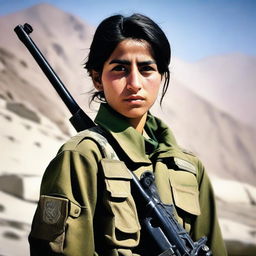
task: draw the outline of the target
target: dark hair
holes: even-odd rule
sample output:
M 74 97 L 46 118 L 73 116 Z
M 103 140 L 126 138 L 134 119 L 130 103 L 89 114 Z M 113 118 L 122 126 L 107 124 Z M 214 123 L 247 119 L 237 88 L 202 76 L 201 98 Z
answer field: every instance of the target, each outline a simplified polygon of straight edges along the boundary
M 169 66 L 171 54 L 170 46 L 167 38 L 161 28 L 156 23 L 146 16 L 139 14 L 134 14 L 128 17 L 125 17 L 121 15 L 115 15 L 107 18 L 101 22 L 97 28 L 92 41 L 89 54 L 86 63 L 84 65 L 91 77 L 93 69 L 101 75 L 105 61 L 109 58 L 114 50 L 121 41 L 128 39 L 144 40 L 149 43 L 153 52 L 153 56 L 155 60 L 160 74 L 164 76 L 164 84 L 160 103 L 160 105 L 167 90 L 170 78 Z M 105 100 L 103 92 L 95 92 L 92 98 L 92 100 L 96 99 Z

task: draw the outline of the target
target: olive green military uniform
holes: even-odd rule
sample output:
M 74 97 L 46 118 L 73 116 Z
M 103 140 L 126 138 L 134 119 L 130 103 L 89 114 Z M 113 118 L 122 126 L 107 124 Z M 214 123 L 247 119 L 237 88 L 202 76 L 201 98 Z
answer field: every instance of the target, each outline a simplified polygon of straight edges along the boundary
M 161 200 L 165 204 L 174 204 L 176 209 L 176 216 L 178 220 L 190 234 L 194 241 L 206 235 L 208 239 L 208 245 L 211 249 L 214 256 L 225 256 L 226 252 L 217 219 L 214 196 L 209 179 L 201 163 L 195 156 L 183 152 L 178 146 L 169 128 L 158 119 L 149 114 L 145 127 L 145 136 L 143 136 L 128 124 L 127 120 L 114 111 L 106 104 L 101 104 L 95 122 L 103 128 L 116 143 L 115 150 L 120 160 L 106 159 L 98 142 L 91 137 L 86 135 L 86 131 L 79 133 L 62 146 L 57 155 L 50 163 L 43 177 L 41 188 L 41 195 L 37 210 L 35 214 L 29 239 L 31 251 L 31 255 L 57 255 L 80 256 L 91 256 L 95 255 L 106 256 L 131 255 L 156 256 L 149 246 L 149 242 L 142 234 L 134 200 L 131 194 L 130 183 L 131 177 L 127 171 L 127 167 L 139 177 L 145 170 L 154 172 L 156 183 Z

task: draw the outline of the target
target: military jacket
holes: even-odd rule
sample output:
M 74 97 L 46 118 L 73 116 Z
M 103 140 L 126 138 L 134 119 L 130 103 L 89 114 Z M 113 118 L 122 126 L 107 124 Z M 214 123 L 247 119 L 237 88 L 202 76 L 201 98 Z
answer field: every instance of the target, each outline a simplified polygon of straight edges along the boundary
M 45 172 L 42 181 L 38 206 L 33 221 L 29 238 L 31 255 L 104 256 L 130 256 L 134 255 L 149 256 L 156 256 L 152 250 L 149 241 L 141 228 L 138 216 L 136 203 L 131 193 L 131 176 L 127 174 L 126 167 L 139 177 L 146 171 L 153 172 L 158 192 L 162 202 L 167 205 L 174 204 L 176 218 L 190 234 L 194 241 L 206 235 L 208 239 L 207 244 L 212 251 L 214 256 L 223 256 L 227 255 L 218 222 L 214 196 L 211 184 L 202 164 L 195 156 L 182 150 L 178 145 L 170 129 L 160 120 L 149 113 L 143 135 L 130 126 L 126 118 L 117 113 L 106 104 L 101 105 L 95 121 L 107 134 L 120 160 L 107 159 L 98 141 L 91 137 L 84 131 L 79 133 L 63 145 L 56 156 L 50 163 Z

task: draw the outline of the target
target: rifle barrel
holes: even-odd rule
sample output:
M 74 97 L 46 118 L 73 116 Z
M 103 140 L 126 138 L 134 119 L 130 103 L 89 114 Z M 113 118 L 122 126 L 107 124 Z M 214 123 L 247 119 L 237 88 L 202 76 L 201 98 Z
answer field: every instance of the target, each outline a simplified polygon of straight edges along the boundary
M 33 30 L 32 26 L 25 22 L 24 26 L 18 24 L 14 29 L 14 30 L 18 37 L 21 41 L 27 48 L 38 64 L 61 98 L 69 110 L 72 115 L 70 121 L 76 130 L 79 131 L 95 126 L 94 122 L 90 118 L 79 106 L 66 88 L 62 81 L 54 71 L 43 55 L 29 35 Z
M 78 110 L 80 108 L 68 91 L 58 76 L 51 67 L 43 55 L 29 35 L 33 30 L 31 26 L 27 23 L 23 25 L 25 26 L 20 25 L 16 26 L 14 30 L 19 38 L 27 48 L 45 74 L 49 81 L 50 81 L 61 98 L 67 106 L 71 114 L 75 114 Z

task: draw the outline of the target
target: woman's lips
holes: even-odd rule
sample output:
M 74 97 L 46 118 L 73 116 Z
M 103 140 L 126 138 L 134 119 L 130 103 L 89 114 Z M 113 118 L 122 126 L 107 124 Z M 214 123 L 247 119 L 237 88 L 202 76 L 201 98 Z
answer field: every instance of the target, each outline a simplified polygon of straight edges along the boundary
M 126 97 L 125 101 L 132 102 L 136 102 L 145 100 L 145 98 L 141 96 L 131 96 L 127 98 Z

